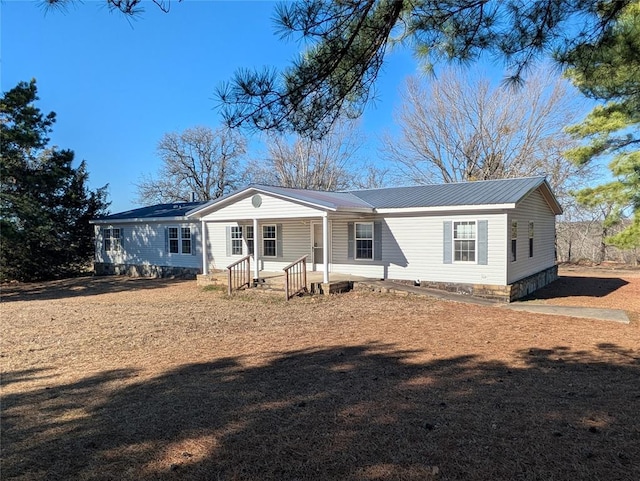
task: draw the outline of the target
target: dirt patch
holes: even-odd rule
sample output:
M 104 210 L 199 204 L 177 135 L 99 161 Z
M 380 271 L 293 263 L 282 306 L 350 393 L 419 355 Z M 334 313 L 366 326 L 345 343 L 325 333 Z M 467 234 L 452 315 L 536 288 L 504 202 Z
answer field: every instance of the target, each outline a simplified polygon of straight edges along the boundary
M 285 301 L 267 294 L 249 293 L 229 299 L 221 292 L 198 289 L 195 282 L 115 278 L 84 278 L 36 285 L 3 287 L 2 299 L 2 479 L 127 480 L 333 480 L 640 479 L 640 435 L 640 331 L 637 319 L 629 325 L 549 316 L 421 298 L 359 293 Z M 636 313 L 640 277 L 597 275 L 601 278 L 618 278 L 626 283 L 605 288 L 598 298 L 580 294 L 541 298 L 540 302 L 583 302 L 596 308 L 619 302 Z
M 566 266 L 559 269 L 559 279 L 553 283 L 535 292 L 529 299 L 552 305 L 620 309 L 627 311 L 631 318 L 640 319 L 640 270 L 570 266 Z

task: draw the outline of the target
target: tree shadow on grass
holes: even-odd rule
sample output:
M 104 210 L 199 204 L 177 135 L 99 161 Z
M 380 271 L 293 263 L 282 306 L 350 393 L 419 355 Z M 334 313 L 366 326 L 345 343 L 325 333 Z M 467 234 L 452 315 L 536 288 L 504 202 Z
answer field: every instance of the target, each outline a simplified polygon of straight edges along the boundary
M 15 371 L 2 371 L 2 385 L 6 387 L 7 386 L 14 383 L 27 382 L 35 380 L 50 379 L 56 376 L 46 374 L 42 374 L 50 369 L 40 368 L 30 368 L 32 369 L 27 369 Z
M 583 277 L 579 276 L 560 276 L 557 280 L 538 290 L 528 296 L 523 300 L 541 300 L 568 297 L 604 297 L 621 288 L 629 284 L 625 280 L 618 278 Z
M 0 302 L 43 300 L 49 300 L 98 295 L 102 294 L 154 289 L 162 288 L 180 282 L 195 282 L 195 281 L 182 279 L 117 276 L 83 276 L 51 281 L 27 283 L 9 283 L 1 286 Z
M 472 355 L 416 363 L 414 353 L 397 351 L 392 345 L 375 344 L 327 347 L 275 354 L 265 365 L 247 366 L 243 358 L 226 358 L 180 367 L 154 378 L 137 380 L 135 371 L 108 372 L 67 385 L 6 395 L 3 401 L 3 479 L 260 480 L 456 480 L 601 479 L 640 480 L 640 382 L 639 354 L 613 345 L 601 345 L 597 353 L 577 352 L 561 345 L 553 349 L 532 348 L 518 353 L 514 365 L 480 359 Z

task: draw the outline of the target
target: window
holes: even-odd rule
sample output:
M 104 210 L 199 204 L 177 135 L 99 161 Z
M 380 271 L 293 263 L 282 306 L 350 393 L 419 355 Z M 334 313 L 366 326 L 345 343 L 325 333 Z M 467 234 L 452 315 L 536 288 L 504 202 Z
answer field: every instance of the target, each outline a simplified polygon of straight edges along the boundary
M 192 243 L 190 227 L 184 227 L 180 228 L 176 227 L 168 227 L 168 249 L 169 253 L 181 254 L 192 254 Z
M 275 225 L 263 225 L 263 255 L 266 257 L 276 257 L 277 253 L 276 247 L 277 243 L 277 233 Z
M 245 241 L 247 245 L 248 256 L 249 255 L 253 255 L 254 253 L 254 230 L 253 226 L 246 226 L 245 229 Z
M 476 262 L 476 221 L 461 221 L 453 223 L 454 261 L 459 262 Z
M 355 223 L 355 259 L 373 259 L 373 223 Z
M 517 221 L 512 221 L 511 226 L 511 261 L 514 262 L 517 260 L 517 241 L 518 225 Z
M 192 252 L 191 239 L 191 235 L 190 228 L 186 227 L 188 228 L 183 227 L 182 229 L 181 227 L 181 238 L 182 254 L 191 254 Z
M 242 227 L 240 226 L 231 226 L 231 255 L 242 255 L 243 250 Z
M 176 227 L 169 227 L 168 229 L 169 245 L 169 252 L 172 253 L 179 253 L 179 247 L 178 228 Z
M 529 257 L 533 257 L 533 245 L 534 233 L 534 222 L 529 222 Z
M 121 249 L 121 228 L 109 228 L 103 230 L 103 245 L 105 251 L 117 251 Z

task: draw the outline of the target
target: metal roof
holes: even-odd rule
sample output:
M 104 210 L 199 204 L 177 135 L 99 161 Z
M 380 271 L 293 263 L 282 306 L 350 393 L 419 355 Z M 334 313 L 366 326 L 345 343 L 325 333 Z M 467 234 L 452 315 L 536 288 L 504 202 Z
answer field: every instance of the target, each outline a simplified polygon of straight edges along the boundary
M 456 206 L 469 206 L 511 204 L 515 204 L 530 192 L 546 182 L 544 177 L 530 177 L 528 178 L 520 178 L 441 184 L 436 184 L 406 187 L 396 187 L 379 189 L 352 191 L 351 193 L 378 209 L 393 208 L 410 208 Z
M 171 218 L 184 216 L 190 211 L 206 203 L 204 202 L 174 202 L 176 203 L 158 204 L 113 214 L 97 218 L 96 221 L 102 221 L 133 219 Z
M 250 186 L 264 192 L 291 198 L 295 200 L 328 208 L 333 210 L 355 208 L 366 208 L 371 209 L 374 207 L 365 200 L 360 198 L 352 192 L 336 192 L 311 190 L 259 185 Z
M 209 202 L 192 202 L 161 204 L 114 214 L 96 219 L 95 222 L 102 223 L 113 220 L 128 220 L 188 217 L 204 211 L 217 204 L 223 205 L 250 191 L 266 193 L 322 208 L 335 211 L 372 212 L 377 209 L 433 208 L 444 207 L 515 205 L 537 188 L 542 188 L 542 193 L 554 213 L 559 214 L 563 211 L 543 176 L 533 177 L 441 184 L 362 190 L 346 192 L 334 192 L 289 188 L 263 185 L 253 185 Z
M 279 197 L 330 210 L 373 211 L 373 207 L 366 202 L 349 192 L 334 192 L 302 189 L 256 184 L 252 184 L 247 187 L 208 202 L 201 205 L 188 212 L 188 216 L 198 214 L 204 211 L 208 211 L 209 207 L 220 204 L 225 205 L 233 200 L 250 192 L 271 194 Z

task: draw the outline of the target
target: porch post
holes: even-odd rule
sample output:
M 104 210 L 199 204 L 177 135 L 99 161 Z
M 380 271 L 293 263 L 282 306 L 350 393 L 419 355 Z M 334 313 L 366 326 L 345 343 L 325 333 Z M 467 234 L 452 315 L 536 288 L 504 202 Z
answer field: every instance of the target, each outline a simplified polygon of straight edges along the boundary
M 329 283 L 329 238 L 328 217 L 328 213 L 324 211 L 322 221 L 323 219 L 323 283 Z
M 258 228 L 258 222 L 257 218 L 253 218 L 253 226 L 254 234 L 253 239 L 254 261 L 254 280 L 258 281 L 259 277 L 259 244 L 258 237 L 259 233 Z
M 201 228 L 202 250 L 202 271 L 203 275 L 208 275 L 208 261 L 207 249 L 206 232 L 207 234 L 205 220 L 201 220 Z

